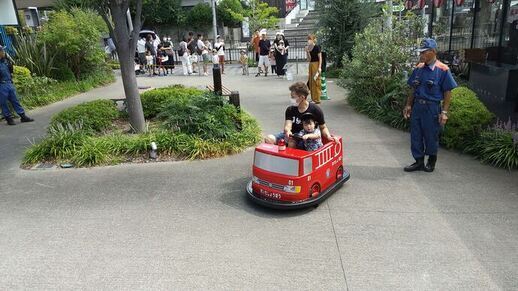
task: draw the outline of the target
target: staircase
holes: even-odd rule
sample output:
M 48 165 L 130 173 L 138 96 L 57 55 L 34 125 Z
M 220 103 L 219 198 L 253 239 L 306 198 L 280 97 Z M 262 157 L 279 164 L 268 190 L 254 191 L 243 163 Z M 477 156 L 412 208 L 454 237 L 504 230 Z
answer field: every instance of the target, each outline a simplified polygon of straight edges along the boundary
M 307 41 L 307 36 L 310 34 L 316 33 L 319 17 L 319 11 L 314 11 L 301 10 L 297 16 L 291 22 L 291 24 L 286 24 L 285 30 L 283 31 L 286 39 L 287 39 L 291 46 L 295 46 L 300 47 L 305 45 Z

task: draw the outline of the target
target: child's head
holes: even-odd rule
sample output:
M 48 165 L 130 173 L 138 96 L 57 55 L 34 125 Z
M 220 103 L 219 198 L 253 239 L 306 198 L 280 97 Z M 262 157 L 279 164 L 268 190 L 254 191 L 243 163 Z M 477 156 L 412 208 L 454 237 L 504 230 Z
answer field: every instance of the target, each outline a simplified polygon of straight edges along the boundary
M 282 41 L 279 41 L 279 45 L 285 46 L 284 45 L 284 41 L 280 40 Z
M 245 50 L 241 50 L 240 53 L 241 55 L 245 55 L 246 53 L 246 51 Z
M 314 118 L 314 116 L 310 113 L 305 113 L 302 117 L 302 121 L 303 127 L 306 132 L 312 132 L 315 130 L 316 124 Z
M 146 56 L 147 56 L 151 55 L 150 51 L 146 51 Z

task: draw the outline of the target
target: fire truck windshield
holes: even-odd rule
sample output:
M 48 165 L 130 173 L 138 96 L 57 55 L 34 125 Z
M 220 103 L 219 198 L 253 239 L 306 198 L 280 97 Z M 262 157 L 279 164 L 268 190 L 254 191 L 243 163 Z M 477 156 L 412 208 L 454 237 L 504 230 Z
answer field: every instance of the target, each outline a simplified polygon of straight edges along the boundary
M 291 176 L 298 176 L 299 162 L 298 160 L 281 157 L 271 155 L 256 151 L 254 159 L 254 165 L 259 168 L 267 171 L 279 174 Z

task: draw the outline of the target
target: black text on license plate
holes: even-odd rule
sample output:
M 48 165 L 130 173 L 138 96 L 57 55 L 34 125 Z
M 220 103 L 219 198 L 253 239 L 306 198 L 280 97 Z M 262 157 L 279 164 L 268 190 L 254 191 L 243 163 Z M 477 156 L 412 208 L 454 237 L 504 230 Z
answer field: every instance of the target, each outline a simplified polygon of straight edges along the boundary
M 264 189 L 260 189 L 260 194 L 263 196 L 268 198 L 280 200 L 281 198 L 281 194 L 277 193 L 273 193 L 265 190 Z

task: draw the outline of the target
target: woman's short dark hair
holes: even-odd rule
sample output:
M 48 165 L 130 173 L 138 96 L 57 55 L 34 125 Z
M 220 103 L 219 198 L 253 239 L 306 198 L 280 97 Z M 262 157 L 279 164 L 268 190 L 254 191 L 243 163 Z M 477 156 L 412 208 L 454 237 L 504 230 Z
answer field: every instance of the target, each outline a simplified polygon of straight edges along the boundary
M 295 82 L 297 83 L 293 83 L 289 88 L 290 91 L 295 93 L 300 96 L 301 95 L 305 97 L 307 97 L 310 93 L 308 86 L 303 82 Z

